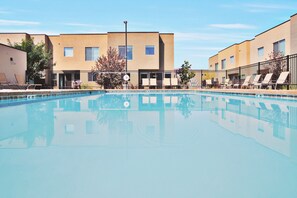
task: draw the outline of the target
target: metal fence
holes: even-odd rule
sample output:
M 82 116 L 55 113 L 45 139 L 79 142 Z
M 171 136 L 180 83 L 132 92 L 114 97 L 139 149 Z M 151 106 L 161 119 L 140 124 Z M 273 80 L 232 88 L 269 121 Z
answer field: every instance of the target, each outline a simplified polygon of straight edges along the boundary
M 204 80 L 211 79 L 213 82 L 214 86 L 224 83 L 225 79 L 229 79 L 234 83 L 232 84 L 237 84 L 241 85 L 244 81 L 247 76 L 254 76 L 258 74 L 262 74 L 262 80 L 266 74 L 272 72 L 273 68 L 278 68 L 279 71 L 289 71 L 290 73 L 288 79 L 288 84 L 287 89 L 291 88 L 297 89 L 297 54 L 292 54 L 294 55 L 290 55 L 265 61 L 252 64 L 235 68 L 224 70 L 215 71 L 203 70 L 195 70 L 196 73 L 201 73 L 201 82 L 200 84 L 202 88 L 205 84 Z M 275 75 L 273 80 L 276 80 L 279 76 Z M 211 77 L 208 73 L 212 73 Z

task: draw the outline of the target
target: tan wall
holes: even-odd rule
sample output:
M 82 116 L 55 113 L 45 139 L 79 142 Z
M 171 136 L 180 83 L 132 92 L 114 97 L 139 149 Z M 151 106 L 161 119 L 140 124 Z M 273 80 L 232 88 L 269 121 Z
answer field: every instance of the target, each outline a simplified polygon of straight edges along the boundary
M 25 40 L 29 38 L 30 36 L 28 34 L 24 33 L 0 33 L 0 43 L 7 45 L 9 44 L 8 40 L 12 43 L 10 44 L 19 43 L 24 39 Z
M 95 61 L 85 61 L 85 47 L 99 47 L 99 56 L 106 54 L 107 48 L 107 34 L 101 34 L 93 35 L 89 35 L 67 35 L 53 36 L 49 36 L 50 41 L 53 47 L 53 62 L 56 64 L 53 69 L 54 71 L 73 70 L 85 70 L 90 71 L 95 64 Z M 64 47 L 73 47 L 73 57 L 64 57 Z
M 250 41 L 246 41 L 241 43 L 238 45 L 238 58 L 236 60 L 237 65 L 236 66 L 238 67 L 248 65 L 250 64 Z
M 291 48 L 290 50 L 291 42 L 291 33 L 290 29 L 291 29 L 290 25 L 290 21 L 288 21 L 274 28 L 255 37 L 255 39 L 251 41 L 251 55 L 250 60 L 251 63 L 255 63 L 261 61 L 268 60 L 269 58 L 269 54 L 274 51 L 273 50 L 273 43 L 285 39 L 286 41 L 286 52 L 285 56 L 291 54 Z M 261 48 L 259 47 L 264 47 L 264 58 L 259 60 L 258 55 L 258 48 Z
M 291 34 L 290 32 L 291 36 L 290 34 L 291 38 L 291 54 L 296 54 L 297 52 L 297 14 L 295 14 L 295 15 L 291 17 Z
M 31 34 L 30 36 L 34 41 L 35 44 L 42 43 L 44 43 L 46 48 L 47 49 L 48 49 L 49 43 L 49 39 L 47 35 L 43 34 Z
M 222 63 L 221 65 L 222 60 L 226 59 L 226 68 L 224 69 L 228 69 L 236 67 L 236 63 L 238 59 L 238 46 L 236 45 L 234 45 L 230 47 L 219 52 L 218 55 L 219 70 L 223 69 L 222 68 Z M 230 58 L 232 56 L 234 56 L 234 63 L 232 64 L 231 65 Z
M 20 83 L 19 81 L 18 83 L 23 84 L 25 83 L 25 74 L 27 61 L 27 57 L 26 52 L 21 51 L 4 45 L 0 45 L 0 73 L 5 73 L 7 80 L 11 83 L 16 83 L 15 74 L 19 75 L 22 79 Z M 13 61 L 10 60 L 10 58 L 13 58 Z
M 165 53 L 160 52 L 160 68 L 165 70 L 174 70 L 174 34 L 160 34 L 160 49 L 162 49 L 163 47 L 162 45 L 164 45 L 164 51 L 163 52 Z
M 127 42 L 128 42 L 128 46 L 133 46 L 132 59 L 133 60 L 128 60 L 128 70 L 149 69 L 159 69 L 159 33 L 128 33 L 128 37 Z M 108 46 L 118 49 L 119 46 L 124 46 L 125 44 L 125 33 L 108 33 Z M 147 45 L 151 45 L 155 46 L 155 55 L 146 55 L 145 52 L 145 46 Z
M 219 64 L 218 59 L 218 54 L 215 55 L 209 58 L 209 66 L 208 64 L 209 70 L 215 70 L 215 66 L 218 62 Z

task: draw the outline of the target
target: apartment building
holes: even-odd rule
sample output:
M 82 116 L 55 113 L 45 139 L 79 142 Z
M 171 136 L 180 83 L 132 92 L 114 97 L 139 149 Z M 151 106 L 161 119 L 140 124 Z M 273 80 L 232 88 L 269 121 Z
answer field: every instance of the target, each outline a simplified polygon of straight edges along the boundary
M 257 35 L 253 39 L 245 41 L 239 44 L 235 44 L 220 51 L 215 55 L 209 58 L 209 70 L 226 70 L 235 68 L 267 60 L 271 57 L 269 57 L 272 52 L 281 52 L 285 55 L 297 54 L 297 13 L 296 15 L 291 16 L 289 20 Z
M 47 49 L 52 51 L 53 55 L 53 60 L 54 66 L 47 71 L 45 83 L 56 88 L 71 88 L 73 81 L 78 80 L 82 81 L 82 84 L 89 86 L 97 86 L 96 82 L 96 74 L 92 73 L 92 69 L 95 65 L 95 61 L 102 55 L 106 55 L 108 47 L 116 48 L 121 56 L 125 57 L 125 32 L 109 32 L 101 34 L 68 34 L 52 35 L 38 34 L 16 33 L 0 33 L 0 43 L 8 44 L 8 40 L 12 43 L 19 42 L 23 39 L 33 38 L 35 43 L 44 42 Z M 127 53 L 128 63 L 128 73 L 130 76 L 130 82 L 133 86 L 137 87 L 141 86 L 141 78 L 157 78 L 158 85 L 161 86 L 163 77 L 173 75 L 174 65 L 174 33 L 144 32 L 128 32 L 128 49 Z
M 27 63 L 27 56 L 26 52 L 19 50 L 3 44 L 0 44 L 0 84 L 16 84 L 14 83 L 24 84 L 25 82 L 25 74 Z M 16 82 L 16 75 L 19 82 Z

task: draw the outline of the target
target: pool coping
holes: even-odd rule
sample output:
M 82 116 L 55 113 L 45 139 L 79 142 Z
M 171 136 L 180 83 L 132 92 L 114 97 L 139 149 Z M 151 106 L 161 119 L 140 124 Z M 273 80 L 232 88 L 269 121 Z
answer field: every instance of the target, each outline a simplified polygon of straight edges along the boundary
M 130 89 L 126 90 L 120 89 L 105 89 L 107 90 L 99 89 L 79 89 L 81 90 L 71 89 L 60 90 L 56 89 L 51 89 L 47 90 L 0 90 L 0 100 L 6 100 L 23 98 L 40 97 L 57 97 L 65 95 L 77 95 L 81 94 L 104 93 L 165 93 L 194 93 L 192 92 L 207 93 L 227 94 L 234 95 L 244 95 L 260 97 L 286 98 L 292 98 L 297 99 L 297 90 L 272 90 L 250 89 Z

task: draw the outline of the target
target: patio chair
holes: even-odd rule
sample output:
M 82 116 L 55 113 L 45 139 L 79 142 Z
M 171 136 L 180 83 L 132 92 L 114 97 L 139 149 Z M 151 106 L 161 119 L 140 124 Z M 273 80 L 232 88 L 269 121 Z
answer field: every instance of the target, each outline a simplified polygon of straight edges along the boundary
M 30 83 L 22 84 L 23 80 L 24 81 L 21 76 L 22 75 L 14 74 L 16 82 L 16 85 L 18 89 L 31 89 L 29 88 L 34 89 L 38 88 L 37 87 L 41 88 L 42 86 L 42 84 L 28 84 Z
M 163 81 L 163 86 L 164 88 L 169 87 L 171 86 L 170 79 L 171 78 L 164 78 Z
M 149 86 L 150 87 L 155 87 L 156 89 L 157 85 L 157 79 L 155 78 L 150 78 L 149 83 L 150 81 Z
M 255 86 L 259 87 L 261 84 L 260 82 L 259 84 L 259 81 L 262 75 L 260 74 L 258 75 L 256 75 L 251 84 L 251 85 L 254 89 Z
M 191 78 L 190 81 L 190 88 L 198 88 L 198 80 L 195 78 Z
M 271 83 L 272 78 L 273 74 L 274 73 L 270 73 L 266 74 L 266 75 L 263 81 L 261 83 L 260 88 L 261 90 L 263 86 L 269 86 Z
M 277 85 L 283 85 L 288 84 L 287 81 L 288 75 L 289 77 L 289 72 L 282 72 L 279 77 L 275 84 L 275 89 L 277 89 Z
M 5 73 L 0 73 L 0 84 L 3 85 L 9 85 L 10 83 L 7 79 Z
M 213 80 L 209 79 L 207 80 L 206 81 L 206 87 L 207 87 L 211 88 L 213 84 L 212 85 L 212 81 Z
M 145 89 L 145 87 L 149 87 L 149 79 L 147 78 L 142 78 L 142 85 Z
M 178 79 L 176 78 L 171 78 L 171 86 L 172 88 L 175 87 L 177 88 L 179 86 L 178 83 Z
M 245 88 L 244 87 L 248 88 L 250 86 L 251 82 L 251 76 L 246 76 L 246 77 L 243 84 L 242 83 L 241 88 Z

